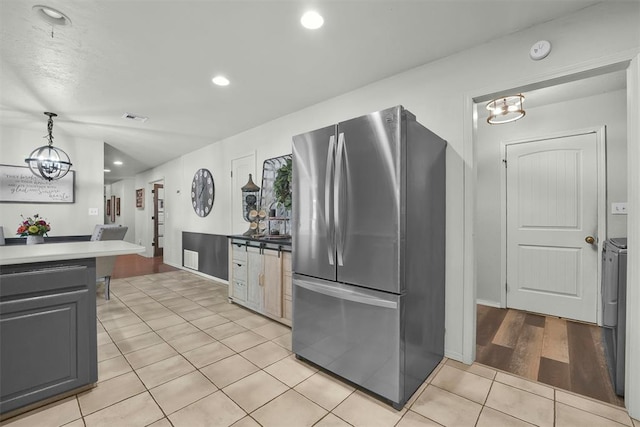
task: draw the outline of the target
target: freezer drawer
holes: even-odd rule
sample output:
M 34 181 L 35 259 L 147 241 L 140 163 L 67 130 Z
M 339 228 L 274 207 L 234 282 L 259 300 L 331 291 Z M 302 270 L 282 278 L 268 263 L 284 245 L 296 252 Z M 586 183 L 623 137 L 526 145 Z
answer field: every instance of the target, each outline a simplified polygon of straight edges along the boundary
M 338 283 L 306 278 L 295 274 L 293 278 L 294 317 L 293 322 L 293 352 L 302 357 L 395 403 L 404 403 L 403 388 L 403 365 L 400 320 L 401 307 L 403 299 L 400 295 L 389 294 Z

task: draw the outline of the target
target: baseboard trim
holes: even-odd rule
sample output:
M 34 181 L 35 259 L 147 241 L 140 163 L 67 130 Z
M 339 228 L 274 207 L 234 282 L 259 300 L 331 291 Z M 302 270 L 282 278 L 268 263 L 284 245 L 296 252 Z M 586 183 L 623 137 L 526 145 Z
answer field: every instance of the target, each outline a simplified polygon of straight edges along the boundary
M 195 274 L 208 279 L 214 280 L 222 284 L 229 285 L 229 284 L 228 280 L 227 280 L 206 274 L 189 268 L 183 266 L 165 262 L 165 264 L 169 265 L 176 268 Z
M 476 303 L 482 305 L 497 308 L 503 308 L 499 302 L 492 301 L 480 299 L 476 299 Z
M 462 354 L 458 352 L 452 351 L 447 351 L 445 348 L 445 354 L 443 355 L 449 359 L 455 360 L 460 362 L 464 363 L 464 359 Z

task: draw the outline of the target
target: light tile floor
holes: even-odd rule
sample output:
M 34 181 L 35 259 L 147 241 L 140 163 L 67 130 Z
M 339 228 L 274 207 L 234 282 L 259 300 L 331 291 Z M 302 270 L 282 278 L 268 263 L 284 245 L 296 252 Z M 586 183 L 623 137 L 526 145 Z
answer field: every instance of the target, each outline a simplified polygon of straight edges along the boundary
M 97 299 L 99 379 L 97 386 L 91 390 L 7 420 L 0 424 L 10 426 L 69 426 L 73 427 L 114 426 L 194 427 L 199 426 L 387 426 L 559 426 L 640 426 L 622 409 L 475 364 L 468 366 L 448 359 L 441 363 L 401 411 L 397 411 L 344 382 L 295 359 L 291 352 L 291 332 L 288 328 L 227 301 L 227 286 L 184 271 L 175 271 L 112 281 L 112 299 L 107 303 L 100 294 Z

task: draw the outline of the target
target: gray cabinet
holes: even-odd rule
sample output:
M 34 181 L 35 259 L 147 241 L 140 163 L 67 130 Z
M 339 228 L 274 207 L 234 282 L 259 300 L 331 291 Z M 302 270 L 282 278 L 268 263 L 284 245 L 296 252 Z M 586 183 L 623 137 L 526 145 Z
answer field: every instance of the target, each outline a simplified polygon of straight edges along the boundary
M 79 260 L 7 266 L 0 267 L 0 414 L 97 382 L 96 312 L 95 307 L 95 259 Z

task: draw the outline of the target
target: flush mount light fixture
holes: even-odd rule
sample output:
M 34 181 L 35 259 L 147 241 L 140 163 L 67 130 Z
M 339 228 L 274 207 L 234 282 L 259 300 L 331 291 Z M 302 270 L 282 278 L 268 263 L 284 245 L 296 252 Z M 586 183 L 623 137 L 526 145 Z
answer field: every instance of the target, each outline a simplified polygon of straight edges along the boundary
M 123 165 L 123 162 L 121 161 L 114 161 L 113 164 L 119 166 Z
M 111 172 L 111 170 L 110 169 L 106 169 L 105 167 L 104 172 L 107 173 Z
M 70 18 L 66 15 L 58 10 L 48 6 L 40 5 L 36 5 L 32 7 L 32 11 L 41 19 L 51 25 L 64 26 L 70 26 L 71 22 Z
M 67 154 L 62 150 L 53 146 L 53 138 L 52 134 L 53 124 L 53 117 L 57 117 L 57 114 L 49 112 L 43 112 L 49 117 L 47 126 L 48 134 L 45 138 L 48 138 L 48 145 L 42 146 L 34 150 L 25 161 L 33 174 L 49 181 L 61 179 L 68 173 L 72 164 Z
M 309 11 L 304 13 L 300 21 L 303 26 L 308 29 L 312 29 L 313 30 L 318 29 L 323 26 L 324 20 L 322 16 L 318 13 L 314 11 Z
M 220 86 L 227 86 L 231 83 L 230 82 L 226 77 L 219 75 L 212 78 L 212 82 L 217 85 Z
M 489 102 L 486 106 L 490 113 L 486 121 L 490 124 L 502 124 L 512 122 L 521 118 L 526 114 L 522 106 L 524 97 L 521 93 L 517 95 L 514 95 L 497 98 Z

